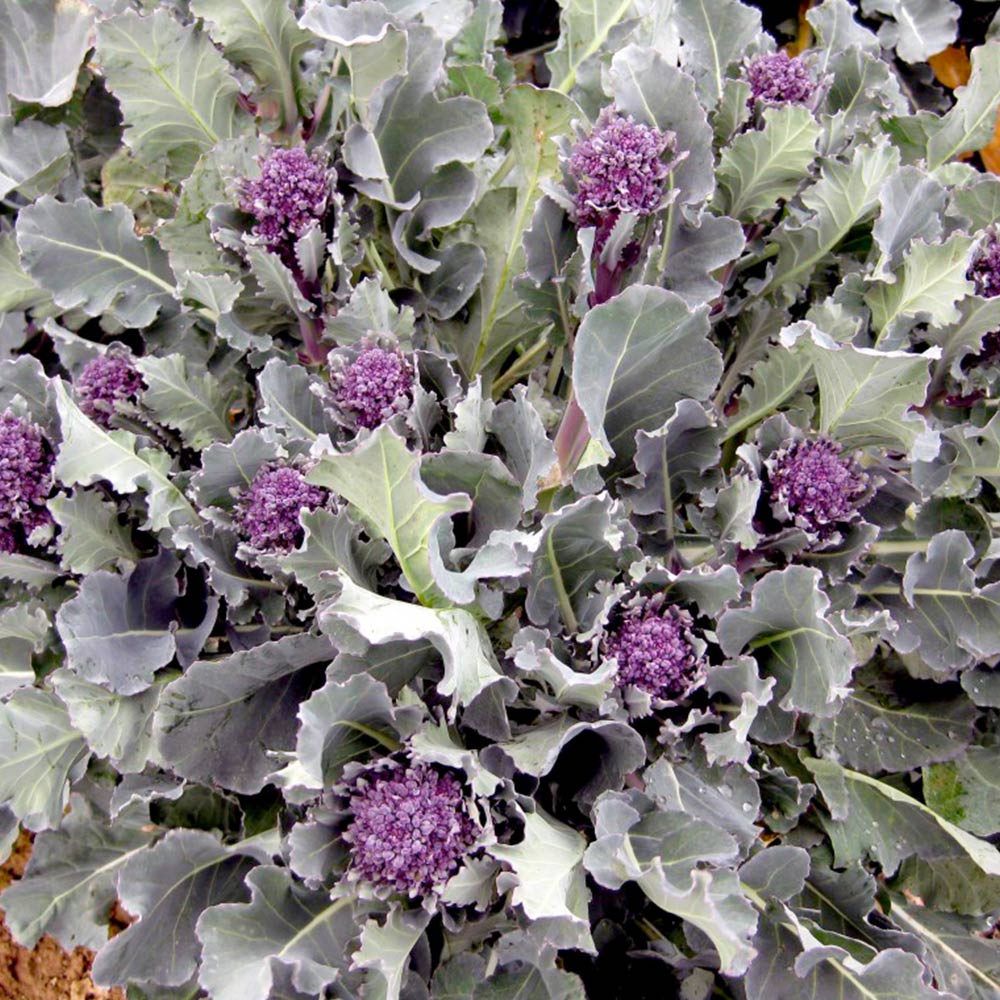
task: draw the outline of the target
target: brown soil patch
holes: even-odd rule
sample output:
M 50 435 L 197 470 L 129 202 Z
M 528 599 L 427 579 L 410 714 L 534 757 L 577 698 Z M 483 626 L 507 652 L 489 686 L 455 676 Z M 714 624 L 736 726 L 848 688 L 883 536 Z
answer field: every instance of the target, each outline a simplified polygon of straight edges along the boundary
M 81 947 L 68 954 L 50 937 L 44 936 L 32 951 L 15 944 L 5 924 L 0 924 L 0 1000 L 125 1000 L 121 990 L 106 990 L 95 987 L 89 974 L 95 953 Z M 8 860 L 0 868 L 0 889 L 22 875 L 31 852 L 31 839 L 22 832 Z

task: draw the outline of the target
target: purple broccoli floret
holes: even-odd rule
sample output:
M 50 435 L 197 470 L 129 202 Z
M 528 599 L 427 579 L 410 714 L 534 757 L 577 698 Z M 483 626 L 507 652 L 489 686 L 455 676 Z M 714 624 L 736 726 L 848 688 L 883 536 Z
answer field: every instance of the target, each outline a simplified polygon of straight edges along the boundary
M 704 662 L 693 641 L 693 619 L 689 613 L 672 605 L 664 605 L 662 600 L 654 596 L 625 611 L 617 625 L 603 642 L 604 656 L 616 658 L 618 665 L 616 682 L 619 687 L 634 686 L 657 698 L 674 699 L 683 697 L 700 676 L 704 668 Z
M 5 545 L 13 544 L 19 531 L 26 539 L 37 528 L 50 523 L 46 502 L 53 487 L 52 468 L 54 459 L 41 430 L 37 425 L 6 410 L 0 417 L 0 529 L 6 532 Z
M 837 524 L 848 522 L 856 516 L 859 505 L 868 488 L 868 477 L 853 459 L 842 456 L 842 445 L 827 439 L 797 441 L 777 452 L 769 462 L 769 477 L 773 500 L 786 509 L 799 526 L 821 535 L 829 535 Z
M 969 268 L 968 276 L 974 283 L 978 294 L 985 297 L 990 298 L 1000 295 L 1000 238 L 991 234 Z
M 781 103 L 786 104 L 807 103 L 814 95 L 816 86 L 805 64 L 797 57 L 791 58 L 784 50 L 775 53 L 760 56 L 751 61 L 746 69 L 746 78 L 751 88 L 751 103 Z
M 234 518 L 240 536 L 254 548 L 261 551 L 286 552 L 294 548 L 302 541 L 304 530 L 300 523 L 299 516 L 302 510 L 311 511 L 326 504 L 329 496 L 327 489 L 308 483 L 300 471 L 290 467 L 263 467 L 237 499 Z
M 339 407 L 353 415 L 359 426 L 372 430 L 384 423 L 395 414 L 406 409 L 411 404 L 414 379 L 413 367 L 400 351 L 387 349 L 372 344 L 364 346 L 356 358 L 334 374 L 333 380 L 336 401 Z
M 310 154 L 302 145 L 291 148 L 273 148 L 261 161 L 261 175 L 259 179 L 244 179 L 241 192 L 241 209 L 256 218 L 251 232 L 272 251 L 288 255 L 295 241 L 315 222 L 322 220 L 326 212 L 330 186 L 326 160 L 319 154 Z
M 142 376 L 129 355 L 114 353 L 96 357 L 87 363 L 75 380 L 74 385 L 80 401 L 80 408 L 89 418 L 107 428 L 119 402 L 134 401 L 145 386 Z
M 360 879 L 376 888 L 415 895 L 424 895 L 446 882 L 458 869 L 460 861 L 471 851 L 482 830 L 471 814 L 463 785 L 453 773 L 425 763 L 393 764 L 361 775 L 350 792 L 350 806 L 353 818 L 344 834 L 345 841 L 351 845 L 351 867 Z
M 18 547 L 16 538 L 12 531 L 4 527 L 0 527 L 0 553 L 5 554 L 10 554 L 16 552 Z
M 652 126 L 636 122 L 631 116 L 625 116 L 612 108 L 604 108 L 600 114 L 593 130 L 573 147 L 568 164 L 568 170 L 577 187 L 574 203 L 577 224 L 582 227 L 597 226 L 607 235 L 620 214 L 627 213 L 646 216 L 656 211 L 660 205 L 669 168 L 662 155 L 673 147 L 673 136 Z

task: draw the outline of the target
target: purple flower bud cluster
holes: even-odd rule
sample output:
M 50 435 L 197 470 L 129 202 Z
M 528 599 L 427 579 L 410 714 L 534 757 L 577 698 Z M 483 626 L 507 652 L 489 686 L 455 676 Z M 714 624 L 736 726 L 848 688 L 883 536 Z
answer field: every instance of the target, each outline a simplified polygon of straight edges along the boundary
M 618 625 L 604 641 L 603 649 L 605 656 L 617 658 L 618 667 L 616 682 L 619 687 L 634 686 L 654 697 L 667 699 L 683 697 L 702 671 L 704 663 L 694 644 L 692 631 L 693 619 L 689 613 L 672 605 L 664 605 L 659 598 L 650 598 L 626 611 Z
M 829 534 L 835 525 L 849 521 L 856 515 L 858 506 L 868 487 L 868 478 L 853 459 L 842 457 L 842 445 L 827 439 L 797 441 L 776 453 L 769 462 L 769 477 L 773 501 L 783 506 L 802 527 L 822 535 Z
M 18 547 L 17 540 L 19 531 L 26 539 L 35 529 L 51 521 L 45 504 L 53 487 L 52 468 L 54 459 L 39 426 L 6 410 L 0 417 L 0 530 L 3 534 L 0 544 L 3 551 L 13 551 Z
M 261 178 L 243 180 L 241 208 L 256 219 L 251 231 L 272 251 L 288 254 L 295 240 L 303 234 L 313 222 L 321 220 L 326 212 L 330 186 L 326 162 L 319 154 L 310 155 L 302 145 L 291 148 L 274 147 L 261 161 Z
M 984 245 L 969 269 L 968 276 L 975 284 L 977 294 L 990 298 L 1000 295 L 1000 238 L 992 234 L 987 239 Z
M 424 763 L 394 764 L 386 769 L 362 774 L 351 791 L 350 806 L 353 817 L 343 837 L 351 846 L 351 866 L 361 880 L 376 888 L 416 895 L 426 894 L 449 879 L 458 869 L 460 861 L 472 849 L 482 830 L 471 815 L 463 785 L 454 774 Z
M 136 399 L 145 386 L 142 376 L 136 368 L 130 356 L 118 352 L 96 357 L 87 363 L 75 380 L 74 385 L 83 413 L 99 424 L 107 428 L 118 403 Z
M 577 224 L 582 227 L 597 226 L 609 231 L 620 213 L 633 213 L 640 216 L 649 215 L 659 207 L 669 168 L 661 157 L 672 145 L 672 136 L 652 126 L 639 123 L 611 108 L 604 108 L 592 132 L 573 147 L 567 169 L 576 183 L 575 210 Z
M 806 103 L 814 96 L 816 86 L 805 64 L 797 57 L 791 58 L 784 50 L 775 53 L 760 56 L 751 61 L 746 69 L 746 78 L 751 88 L 751 103 Z
M 240 536 L 254 548 L 261 551 L 286 552 L 296 547 L 302 540 L 304 531 L 298 518 L 303 509 L 311 511 L 326 504 L 329 495 L 327 489 L 307 483 L 301 472 L 291 467 L 263 467 L 237 499 L 234 518 Z
M 414 368 L 399 350 L 388 350 L 373 344 L 363 344 L 360 352 L 356 358 L 334 374 L 334 388 L 337 405 L 354 416 L 359 426 L 369 429 L 377 428 L 398 412 L 405 410 L 411 404 L 414 379 Z

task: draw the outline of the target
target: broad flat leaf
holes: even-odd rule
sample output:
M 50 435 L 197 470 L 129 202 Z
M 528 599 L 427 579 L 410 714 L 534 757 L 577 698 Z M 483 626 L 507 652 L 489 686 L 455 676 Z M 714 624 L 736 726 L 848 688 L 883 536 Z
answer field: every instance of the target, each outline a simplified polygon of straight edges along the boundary
M 351 760 L 373 749 L 391 747 L 398 742 L 396 736 L 408 734 L 407 709 L 399 710 L 400 720 L 384 684 L 361 672 L 342 682 L 330 681 L 299 705 L 298 715 L 300 720 L 295 753 L 301 768 L 317 789 L 330 788 L 340 780 L 344 766 Z
M 246 901 L 249 894 L 243 880 L 256 863 L 247 854 L 231 853 L 210 834 L 199 830 L 174 829 L 155 845 L 130 858 L 118 872 L 117 895 L 125 910 L 139 919 L 102 947 L 94 963 L 92 976 L 96 984 L 107 986 L 135 981 L 170 986 L 184 986 L 196 972 L 200 948 L 195 932 L 196 921 L 206 908 L 222 903 Z M 164 941 L 170 941 L 170 947 L 162 947 Z
M 696 95 L 694 80 L 655 50 L 635 45 L 630 45 L 614 54 L 609 75 L 611 90 L 617 108 L 643 122 L 673 133 L 676 138 L 676 149 L 687 154 L 671 171 L 666 183 L 666 189 L 678 189 L 677 202 L 682 205 L 702 203 L 713 194 L 715 182 L 712 130 Z M 670 249 L 666 246 L 659 255 L 662 264 Z
M 739 868 L 741 882 L 766 898 L 774 900 L 785 901 L 801 892 L 810 869 L 810 856 L 803 848 L 788 845 L 768 847 L 753 856 Z
M 13 231 L 0 232 L 0 312 L 12 312 L 34 308 L 45 303 L 51 303 L 50 295 L 38 286 L 26 273 L 21 264 L 15 235 Z
M 306 298 L 299 287 L 291 270 L 278 255 L 262 248 L 252 246 L 246 249 L 246 255 L 251 267 L 251 271 L 259 283 L 263 298 L 275 306 L 286 311 L 294 316 L 310 316 L 315 313 L 316 306 Z
M 138 360 L 137 366 L 144 378 L 147 388 L 142 394 L 142 401 L 158 422 L 177 431 L 186 446 L 199 451 L 215 441 L 230 441 L 233 435 L 233 430 L 227 418 L 227 410 L 242 394 L 241 389 L 228 385 L 209 371 L 189 371 L 186 359 L 179 353 L 162 357 L 149 356 Z
M 817 747 L 825 752 L 829 748 L 848 766 L 870 773 L 882 771 L 899 772 L 954 758 L 963 753 L 971 740 L 978 712 L 967 697 L 897 706 L 875 692 L 856 688 L 845 701 L 838 714 L 832 718 L 814 720 L 812 727 L 817 739 Z
M 123 695 L 136 694 L 151 686 L 156 671 L 172 662 L 176 655 L 183 666 L 194 660 L 215 624 L 219 599 L 213 596 L 207 601 L 204 615 L 200 622 L 190 626 L 182 623 L 179 602 L 181 591 L 177 576 L 179 564 L 174 554 L 164 549 L 158 556 L 141 560 L 125 577 L 101 570 L 83 579 L 78 596 L 62 605 L 56 617 L 57 630 L 65 646 L 68 666 L 82 678 Z
M 935 912 L 894 897 L 891 911 L 893 921 L 905 930 L 918 936 L 926 950 L 924 959 L 933 972 L 939 985 L 961 997 L 971 1000 L 992 1000 L 1000 991 L 1000 944 L 994 939 L 978 936 L 975 931 L 983 932 L 982 921 L 975 921 L 949 914 Z
M 43 933 L 51 935 L 68 951 L 78 947 L 98 949 L 107 941 L 109 915 L 116 898 L 115 877 L 118 870 L 146 846 L 151 832 L 133 819 L 123 819 L 111 826 L 90 816 L 80 801 L 57 830 L 43 832 L 34 838 L 30 860 L 23 877 L 10 885 L 0 896 L 6 923 L 18 943 L 28 949 L 34 948 Z
M 441 100 L 434 92 L 435 77 L 441 67 L 444 55 L 444 43 L 428 28 L 413 26 L 408 30 L 407 72 L 385 95 L 377 121 L 370 132 L 360 124 L 353 125 L 345 135 L 345 160 L 362 179 L 361 188 L 370 196 L 410 208 L 436 172 L 448 163 L 474 163 L 492 139 L 493 131 L 485 106 L 473 98 L 464 95 Z M 369 154 L 362 160 L 352 158 L 352 150 Z M 416 134 L 422 137 L 416 147 L 411 138 Z
M 42 651 L 50 629 L 49 617 L 42 608 L 26 603 L 20 603 L 0 610 L 0 697 L 4 697 L 19 688 L 30 686 L 35 683 L 36 677 L 32 662 L 33 653 Z
M 643 832 L 656 808 L 643 796 L 608 793 L 595 804 L 595 839 L 586 850 L 584 864 L 596 882 L 614 890 L 627 881 L 634 881 L 657 907 L 691 923 L 710 938 L 718 953 L 722 973 L 741 976 L 755 954 L 749 943 L 757 924 L 756 911 L 743 894 L 736 873 L 726 869 L 697 867 L 702 856 L 707 864 L 735 853 L 735 843 L 730 839 L 725 847 L 718 834 L 712 838 L 708 824 L 697 824 L 682 836 L 644 837 Z
M 929 541 L 926 553 L 915 553 L 908 558 L 902 588 L 891 583 L 861 588 L 865 597 L 888 609 L 899 628 L 886 637 L 894 648 L 907 653 L 915 651 L 932 672 L 950 676 L 955 670 L 971 666 L 977 661 L 1000 654 L 1000 582 L 978 587 L 974 570 L 969 565 L 975 552 L 966 534 L 956 529 L 939 532 Z
M 335 570 L 344 570 L 357 585 L 374 590 L 378 570 L 390 557 L 389 546 L 380 539 L 361 539 L 362 529 L 344 510 L 335 513 L 320 507 L 314 511 L 302 511 L 300 518 L 304 531 L 303 541 L 298 548 L 289 554 L 274 560 L 280 569 L 293 575 L 310 593 L 317 602 L 335 595 L 337 591 Z M 260 561 L 266 569 L 271 560 Z
M 128 10 L 101 23 L 98 33 L 98 53 L 108 85 L 121 104 L 126 123 L 125 142 L 140 161 L 157 162 L 166 159 L 172 176 L 180 180 L 188 176 L 202 153 L 248 129 L 251 120 L 237 105 L 239 87 L 222 55 L 215 48 L 210 38 L 193 27 L 179 24 L 167 10 L 159 9 L 144 17 Z
M 874 32 L 856 21 L 857 7 L 848 0 L 823 0 L 823 2 L 811 8 L 806 14 L 807 21 L 815 31 L 823 51 L 823 60 L 818 64 L 821 71 L 826 72 L 830 60 L 838 53 L 853 47 L 876 56 L 880 56 L 880 46 Z
M 482 626 L 469 612 L 459 609 L 439 610 L 394 600 L 361 589 L 340 572 L 341 591 L 338 597 L 324 606 L 319 613 L 319 624 L 341 645 L 350 644 L 351 634 L 344 635 L 344 626 L 371 643 L 380 644 L 397 640 L 430 642 L 441 655 L 445 672 L 436 689 L 440 695 L 453 697 L 449 715 L 453 720 L 459 707 L 467 707 L 491 687 L 501 683 L 505 689 L 513 685 L 500 673 L 490 641 Z
M 927 145 L 928 166 L 933 169 L 965 152 L 979 149 L 987 143 L 994 133 L 996 121 L 996 80 L 1000 71 L 1000 40 L 991 40 L 971 51 L 972 73 L 968 84 L 956 92 L 956 104 L 946 115 L 936 120 Z
M 552 87 L 562 93 L 569 93 L 576 85 L 585 63 L 602 50 L 605 44 L 614 33 L 616 28 L 634 14 L 633 0 L 566 0 L 561 6 L 559 40 L 557 47 L 545 58 L 551 73 Z
M 728 66 L 741 59 L 750 43 L 756 41 L 761 31 L 760 13 L 736 0 L 678 0 L 675 9 L 678 29 L 684 42 L 682 53 L 684 68 L 695 78 L 702 103 L 709 109 L 714 108 L 721 96 Z
M 789 351 L 782 344 L 771 348 L 766 357 L 756 364 L 749 373 L 750 380 L 739 392 L 736 398 L 737 408 L 728 419 L 724 432 L 724 440 L 731 438 L 754 426 L 770 415 L 783 409 L 797 394 L 812 371 L 812 359 L 806 351 Z
M 620 514 L 610 497 L 603 495 L 582 498 L 544 516 L 541 525 L 541 535 L 532 564 L 525 610 L 533 624 L 546 626 L 560 618 L 567 632 L 572 633 L 578 630 L 581 615 L 586 612 L 594 589 L 600 581 L 612 579 L 617 572 L 623 548 L 629 540 L 623 531 Z
M 942 215 L 947 195 L 943 186 L 932 176 L 916 166 L 903 166 L 884 186 L 880 195 L 880 215 L 873 225 L 872 234 L 880 250 L 880 257 L 873 276 L 889 282 L 896 280 L 891 272 L 898 268 L 904 252 L 914 240 L 919 239 L 928 244 L 937 240 L 942 231 Z
M 923 774 L 924 795 L 928 805 L 963 829 L 982 837 L 992 836 L 1000 832 L 1000 802 L 997 776 L 1000 775 L 1000 754 L 996 748 L 973 746 L 953 761 L 925 768 Z
M 90 5 L 82 0 L 64 0 L 58 3 L 41 3 L 36 0 L 10 0 L 0 6 L 0 114 L 10 114 L 10 97 L 29 103 L 36 103 L 49 107 L 57 107 L 69 101 L 74 90 L 80 65 L 89 47 L 94 15 Z
M 957 232 L 944 243 L 927 243 L 922 240 L 915 241 L 904 258 L 902 271 L 893 284 L 878 283 L 867 293 L 866 300 L 872 309 L 873 328 L 878 332 L 877 342 L 892 346 L 898 344 L 903 334 L 917 321 L 926 322 L 931 329 L 944 327 L 961 319 L 957 303 L 975 289 L 966 276 L 971 252 L 976 239 Z
M 154 683 L 151 688 L 136 695 L 126 696 L 116 694 L 98 685 L 84 680 L 65 667 L 50 675 L 53 686 L 68 710 L 71 723 L 86 739 L 91 750 L 99 756 L 108 758 L 122 774 L 141 772 L 153 756 L 152 721 L 163 681 Z
M 117 508 L 103 499 L 97 490 L 75 489 L 67 496 L 59 495 L 52 497 L 46 504 L 60 530 L 56 542 L 63 566 L 76 574 L 90 574 L 111 564 L 130 564 L 137 561 L 138 554 L 132 543 L 130 528 L 120 522 Z
M 408 34 L 401 28 L 400 22 L 384 5 L 373 0 L 362 0 L 346 7 L 335 6 L 322 0 L 311 0 L 299 21 L 302 27 L 335 44 L 350 71 L 351 95 L 362 122 L 370 126 L 372 114 L 378 111 L 380 90 L 389 80 L 407 71 Z
M 811 340 L 801 339 L 798 348 L 811 358 L 819 390 L 819 429 L 850 448 L 874 445 L 908 452 L 913 459 L 932 459 L 938 452 L 938 439 L 920 415 L 911 412 L 911 408 L 922 405 L 930 377 L 930 355 L 896 351 L 879 351 L 838 344 L 814 329 Z M 789 327 L 782 335 L 782 343 L 790 347 L 796 340 Z
M 869 16 L 876 12 L 887 15 L 893 19 L 882 24 L 878 34 L 879 40 L 886 49 L 894 49 L 902 60 L 909 63 L 923 62 L 944 49 L 955 40 L 958 30 L 958 21 L 961 11 L 959 6 L 949 0 L 870 0 L 862 0 L 862 12 Z
M 14 190 L 29 198 L 34 198 L 55 188 L 68 169 L 70 150 L 65 130 L 29 119 L 17 125 L 11 117 L 0 117 L 0 197 L 5 197 Z
M 138 448 L 137 436 L 124 430 L 106 431 L 85 416 L 69 395 L 62 380 L 55 382 L 56 401 L 61 423 L 62 441 L 55 467 L 55 475 L 65 485 L 87 485 L 101 479 L 108 481 L 117 492 L 127 495 L 142 490 L 146 493 L 149 510 L 149 522 L 152 530 L 158 531 L 184 524 L 198 524 L 198 515 L 171 477 L 171 460 L 165 452 L 152 448 Z
M 572 925 L 579 936 L 579 947 L 595 952 L 590 933 L 588 914 L 589 892 L 586 887 L 583 859 L 588 842 L 580 833 L 540 811 L 524 814 L 524 839 L 513 845 L 496 845 L 489 849 L 492 856 L 512 866 L 514 878 L 502 875 L 498 877 L 498 890 L 513 887 L 511 903 L 522 907 L 529 920 L 564 921 Z
M 0 803 L 8 806 L 26 828 L 35 831 L 54 828 L 60 824 L 68 795 L 67 781 L 87 754 L 86 742 L 72 727 L 66 708 L 56 696 L 40 689 L 24 688 L 14 692 L 6 703 L 0 705 Z
M 518 669 L 524 672 L 528 679 L 542 681 L 547 685 L 553 696 L 560 704 L 596 709 L 606 700 L 614 684 L 614 678 L 617 668 L 611 661 L 606 661 L 595 670 L 588 672 L 577 671 L 565 663 L 546 647 L 547 635 L 543 630 L 527 627 L 516 634 L 511 644 L 512 657 Z
M 721 212 L 745 222 L 754 222 L 764 213 L 774 211 L 778 201 L 790 198 L 806 178 L 814 158 L 820 127 L 810 109 L 797 105 L 767 107 L 764 112 L 764 123 L 762 128 L 741 133 L 723 153 L 718 170 L 719 189 L 715 204 Z
M 852 645 L 825 617 L 830 601 L 819 585 L 823 575 L 817 570 L 799 566 L 791 566 L 779 572 L 771 571 L 753 586 L 750 607 L 730 609 L 723 614 L 718 625 L 719 642 L 726 655 L 734 656 L 747 649 L 756 657 L 764 676 L 774 676 L 777 681 L 775 695 L 780 707 L 787 711 L 802 711 L 823 717 L 835 714 L 846 691 L 856 660 Z
M 748 1000 L 824 1000 L 834 996 L 842 1000 L 942 1000 L 952 995 L 942 993 L 925 983 L 923 965 L 916 956 L 894 949 L 879 953 L 867 966 L 861 966 L 840 947 L 823 945 L 822 940 L 805 929 L 790 910 L 784 907 L 763 919 L 753 943 L 758 955 L 746 976 L 746 993 Z
M 842 767 L 832 761 L 807 758 L 803 761 L 813 775 L 827 802 L 831 816 L 823 822 L 833 844 L 837 867 L 842 867 L 857 859 L 868 857 L 880 864 L 888 875 L 894 874 L 904 859 L 914 855 L 940 872 L 942 883 L 928 882 L 922 895 L 927 906 L 978 914 L 994 909 L 1000 900 L 1000 854 L 994 846 L 964 831 L 912 797 L 877 779 Z
M 271 1000 L 275 967 L 286 966 L 296 989 L 311 995 L 320 995 L 343 967 L 351 938 L 356 932 L 351 897 L 330 898 L 329 893 L 312 891 L 293 881 L 288 869 L 262 865 L 249 873 L 246 881 L 252 895 L 249 903 L 221 903 L 206 910 L 197 921 L 196 934 L 204 946 L 199 981 L 215 1000 Z
M 747 763 L 752 749 L 748 739 L 749 731 L 762 707 L 769 705 L 773 698 L 774 678 L 762 679 L 759 675 L 756 662 L 751 656 L 741 656 L 735 660 L 714 666 L 708 673 L 706 688 L 711 696 L 725 695 L 733 706 L 739 706 L 739 713 L 730 717 L 728 728 L 718 733 L 706 733 L 701 736 L 701 742 L 710 764 Z
M 156 319 L 158 313 L 172 302 L 175 282 L 165 255 L 151 236 L 135 236 L 133 214 L 123 204 L 101 209 L 86 197 L 64 204 L 47 195 L 18 213 L 17 238 L 25 270 L 64 309 L 81 309 L 91 316 L 109 314 L 125 327 L 146 327 Z
M 258 416 L 262 423 L 275 427 L 292 437 L 311 441 L 321 434 L 335 435 L 338 428 L 320 397 L 309 388 L 317 383 L 303 366 L 289 364 L 275 357 L 267 363 L 256 379 L 259 397 Z
M 573 361 L 573 383 L 577 399 L 587 419 L 592 437 L 616 458 L 617 467 L 628 461 L 634 452 L 636 431 L 658 428 L 672 413 L 679 400 L 685 398 L 706 399 L 717 383 L 723 367 L 719 353 L 708 337 L 708 307 L 689 308 L 679 296 L 659 288 L 633 285 L 612 300 L 589 310 L 578 331 Z
M 276 765 L 269 752 L 294 748 L 297 726 L 295 713 L 300 703 L 323 681 L 325 667 L 334 654 L 326 638 L 304 634 L 276 639 L 220 659 L 199 661 L 164 689 L 154 722 L 157 751 L 174 772 L 191 780 L 221 785 L 246 794 L 259 792 Z
M 941 329 L 928 332 L 928 340 L 941 346 L 943 354 L 935 367 L 949 371 L 956 377 L 962 377 L 960 362 L 969 354 L 978 354 L 982 349 L 984 335 L 1000 327 L 1000 297 L 984 298 L 976 294 L 963 299 L 957 306 L 960 316 L 957 322 Z
M 298 26 L 285 0 L 238 0 L 234 3 L 223 0 L 197 0 L 192 6 L 192 12 L 206 20 L 210 35 L 223 49 L 231 62 L 247 66 L 261 85 L 260 97 L 280 101 L 285 126 L 290 129 L 298 117 L 301 83 L 299 65 L 312 40 L 309 34 Z
M 899 167 L 900 154 L 886 139 L 871 145 L 858 147 L 852 151 L 849 163 L 831 159 L 822 162 L 820 179 L 802 194 L 801 199 L 807 212 L 782 223 L 771 238 L 779 249 L 777 262 L 768 279 L 768 284 L 778 286 L 786 284 L 799 285 L 806 283 L 814 268 L 828 255 L 856 224 L 867 217 L 875 208 L 882 185 Z
M 717 299 L 723 287 L 715 276 L 718 269 L 738 258 L 745 245 L 744 229 L 736 220 L 726 217 L 720 218 L 706 210 L 700 213 L 695 226 L 680 213 L 674 215 L 675 229 L 663 237 L 667 249 L 665 266 L 662 271 L 661 284 L 676 293 L 692 308 Z
M 430 545 L 437 544 L 434 536 L 441 518 L 470 509 L 471 501 L 463 493 L 442 497 L 430 491 L 419 478 L 420 456 L 410 451 L 403 440 L 388 425 L 383 425 L 349 454 L 324 454 L 308 477 L 309 481 L 327 487 L 353 504 L 361 514 L 370 532 L 386 540 L 392 548 L 409 585 L 420 602 L 428 606 L 448 605 L 433 580 L 429 550 Z
M 410 954 L 429 922 L 430 915 L 420 911 L 407 913 L 394 907 L 381 925 L 374 919 L 367 920 L 362 928 L 360 946 L 353 956 L 352 968 L 372 969 L 374 975 L 370 977 L 365 989 L 365 997 L 374 1000 L 398 1000 L 407 968 Z

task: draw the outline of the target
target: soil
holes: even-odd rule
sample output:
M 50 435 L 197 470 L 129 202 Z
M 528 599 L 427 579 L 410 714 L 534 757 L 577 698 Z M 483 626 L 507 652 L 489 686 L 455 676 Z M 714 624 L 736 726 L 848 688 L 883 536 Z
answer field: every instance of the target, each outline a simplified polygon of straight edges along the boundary
M 0 926 L 0 1000 L 125 1000 L 121 990 L 106 990 L 94 986 L 89 974 L 94 956 L 94 952 L 81 948 L 66 953 L 51 936 L 44 936 L 33 950 L 25 949 L 14 942 L 6 926 L 4 922 Z M 31 853 L 31 839 L 22 832 L 8 860 L 0 868 L 0 890 L 22 875 Z

